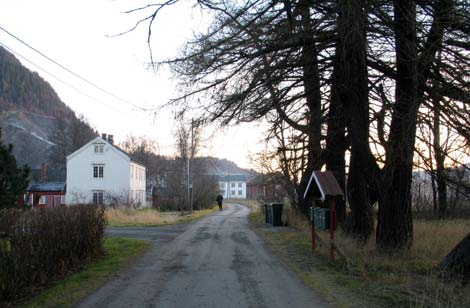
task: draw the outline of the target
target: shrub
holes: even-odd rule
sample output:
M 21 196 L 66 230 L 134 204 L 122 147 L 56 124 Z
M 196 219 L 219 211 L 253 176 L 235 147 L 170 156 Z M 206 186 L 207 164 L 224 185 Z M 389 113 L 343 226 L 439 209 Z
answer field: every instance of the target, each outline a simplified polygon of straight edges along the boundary
M 26 295 L 45 286 L 58 277 L 69 274 L 80 267 L 85 262 L 103 254 L 102 243 L 106 221 L 104 208 L 90 205 L 81 205 L 70 207 L 59 207 L 39 209 L 31 211 L 27 210 L 9 209 L 0 211 L 0 306 L 4 303 Z

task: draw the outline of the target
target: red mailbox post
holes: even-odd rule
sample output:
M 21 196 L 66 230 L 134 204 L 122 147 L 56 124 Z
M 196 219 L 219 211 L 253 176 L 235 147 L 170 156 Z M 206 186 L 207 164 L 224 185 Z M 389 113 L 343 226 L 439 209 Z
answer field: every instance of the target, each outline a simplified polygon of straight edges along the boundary
M 330 228 L 329 226 L 330 234 L 330 240 L 329 255 L 331 260 L 335 260 L 334 247 L 334 233 L 336 220 L 335 213 L 335 202 L 336 198 L 341 198 L 344 196 L 342 191 L 332 172 L 330 171 L 313 171 L 304 194 L 304 198 L 313 197 L 320 199 L 324 202 L 327 201 L 330 209 Z M 312 216 L 312 250 L 314 250 L 316 245 L 316 233 L 314 220 Z M 314 215 L 314 211 L 312 209 L 312 215 Z

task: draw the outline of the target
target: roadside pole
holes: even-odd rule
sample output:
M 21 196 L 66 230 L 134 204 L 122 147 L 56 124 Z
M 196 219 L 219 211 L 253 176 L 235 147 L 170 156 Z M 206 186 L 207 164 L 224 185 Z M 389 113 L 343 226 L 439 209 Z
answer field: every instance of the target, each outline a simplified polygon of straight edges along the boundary
M 330 251 L 329 256 L 331 261 L 334 261 L 335 259 L 334 246 L 334 239 L 335 219 L 335 201 L 334 197 L 331 197 L 327 199 L 329 199 L 330 211 Z
M 192 215 L 193 209 L 193 188 L 192 167 L 193 161 L 195 154 L 195 148 L 194 127 L 194 119 L 192 119 L 191 122 L 191 127 L 190 131 L 191 135 L 190 148 L 190 155 L 188 161 L 188 179 L 189 199 L 189 204 L 190 212 Z

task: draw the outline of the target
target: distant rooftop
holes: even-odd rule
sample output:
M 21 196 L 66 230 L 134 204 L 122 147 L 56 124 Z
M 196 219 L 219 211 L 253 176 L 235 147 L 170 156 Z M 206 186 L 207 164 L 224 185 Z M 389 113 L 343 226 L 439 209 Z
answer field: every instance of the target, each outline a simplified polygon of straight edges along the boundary
M 26 187 L 26 191 L 31 192 L 64 192 L 65 190 L 65 182 L 32 182 Z
M 229 175 L 218 175 L 218 181 L 225 182 L 246 182 L 246 175 L 242 174 L 231 174 Z

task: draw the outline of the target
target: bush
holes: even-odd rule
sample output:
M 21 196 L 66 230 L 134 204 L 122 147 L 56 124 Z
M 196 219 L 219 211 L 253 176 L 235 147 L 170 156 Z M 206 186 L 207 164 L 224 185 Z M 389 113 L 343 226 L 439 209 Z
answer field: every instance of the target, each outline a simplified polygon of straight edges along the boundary
M 0 210 L 0 306 L 4 303 L 32 293 L 48 284 L 58 277 L 66 275 L 78 269 L 84 262 L 97 257 L 103 253 L 102 242 L 106 221 L 104 208 L 90 205 L 79 205 L 81 206 L 47 208 L 30 211 L 14 209 Z

